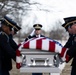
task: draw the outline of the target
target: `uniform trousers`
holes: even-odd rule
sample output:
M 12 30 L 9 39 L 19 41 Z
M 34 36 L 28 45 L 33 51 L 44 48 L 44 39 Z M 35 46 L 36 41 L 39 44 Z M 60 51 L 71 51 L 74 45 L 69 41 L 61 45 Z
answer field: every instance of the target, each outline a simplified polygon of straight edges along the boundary
M 76 66 L 72 66 L 71 73 L 71 75 L 76 75 Z
M 10 75 L 9 72 L 10 71 L 5 70 L 1 70 L 0 68 L 0 75 Z
M 32 75 L 42 75 L 42 73 L 32 73 Z

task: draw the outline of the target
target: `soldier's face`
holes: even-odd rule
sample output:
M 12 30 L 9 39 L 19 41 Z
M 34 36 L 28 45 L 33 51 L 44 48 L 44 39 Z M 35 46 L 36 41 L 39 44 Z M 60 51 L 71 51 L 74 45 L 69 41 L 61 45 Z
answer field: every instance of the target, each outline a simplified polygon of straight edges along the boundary
M 68 32 L 71 34 L 73 34 L 71 27 L 68 27 Z
M 10 27 L 5 25 L 2 25 L 2 27 L 3 31 L 7 34 L 10 34 Z
M 35 34 L 37 35 L 41 34 L 41 30 L 35 30 Z
M 72 32 L 74 34 L 76 34 L 76 24 L 74 24 L 71 26 Z

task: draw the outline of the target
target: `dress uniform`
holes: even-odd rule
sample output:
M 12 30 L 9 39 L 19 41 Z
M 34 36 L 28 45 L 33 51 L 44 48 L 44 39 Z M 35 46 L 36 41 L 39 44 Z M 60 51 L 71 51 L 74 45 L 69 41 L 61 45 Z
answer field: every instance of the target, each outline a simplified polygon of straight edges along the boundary
M 11 60 L 12 58 L 15 62 L 16 60 L 16 49 L 18 48 L 17 44 L 13 44 L 15 43 L 12 38 L 10 38 L 9 34 L 6 33 L 2 27 L 4 26 L 2 25 L 4 25 L 10 28 L 10 32 L 12 29 L 13 28 L 14 28 L 18 30 L 19 29 L 15 26 L 17 25 L 13 20 L 6 16 L 3 17 L 5 18 L 1 20 L 1 24 L 0 33 L 0 66 L 1 64 L 0 71 L 0 75 L 9 75 L 9 72 L 12 68 L 12 64 Z M 14 45 L 16 46 L 13 46 Z
M 40 33 L 37 35 L 35 32 L 35 31 L 40 30 L 41 30 L 42 26 L 41 24 L 34 24 L 33 27 L 35 30 L 32 35 L 30 35 L 24 40 L 27 41 L 29 39 L 37 37 L 46 37 Z
M 41 24 L 34 24 L 33 27 L 35 30 L 33 35 L 31 37 L 30 35 L 24 40 L 27 41 L 29 39 L 34 38 L 45 37 L 45 36 L 41 34 L 41 30 L 42 26 Z M 42 75 L 42 73 L 32 73 L 32 75 Z M 40 33 L 36 33 L 36 31 L 40 31 Z
M 70 34 L 69 33 L 69 38 L 65 45 L 64 46 L 64 47 L 69 48 L 73 45 L 74 36 L 76 35 Z
M 71 75 L 76 75 L 76 34 L 70 34 L 70 36 L 67 42 L 64 47 L 70 48 L 69 49 L 67 53 L 70 57 L 69 56 L 69 61 L 72 57 L 73 59 L 71 66 L 72 66 Z M 76 24 L 76 17 L 67 17 L 69 18 L 64 18 L 65 22 L 62 26 L 69 32 L 68 29 L 68 27 L 70 27 L 75 24 Z

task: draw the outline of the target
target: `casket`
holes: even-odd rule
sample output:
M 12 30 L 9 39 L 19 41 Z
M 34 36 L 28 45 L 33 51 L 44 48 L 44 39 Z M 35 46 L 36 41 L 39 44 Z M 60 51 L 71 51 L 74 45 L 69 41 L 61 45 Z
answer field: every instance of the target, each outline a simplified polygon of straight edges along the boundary
M 60 60 L 61 59 L 62 62 L 66 61 L 66 60 L 68 57 L 66 53 L 67 53 L 67 48 L 64 48 L 60 43 L 55 41 L 51 39 L 49 39 L 45 37 L 46 38 L 40 37 L 42 38 L 33 38 L 27 41 L 22 43 L 19 47 L 17 51 L 16 49 L 16 65 L 17 69 L 20 69 L 20 72 L 23 73 L 50 73 L 52 75 L 60 75 L 61 71 L 58 67 L 59 63 L 60 65 Z M 60 59 L 59 59 L 58 57 L 55 61 L 54 59 L 54 56 L 58 53 L 60 58 Z
M 61 70 L 57 67 L 55 66 L 53 61 L 54 59 L 54 55 L 57 53 L 52 52 L 48 52 L 39 50 L 35 50 L 27 49 L 23 49 L 21 50 L 22 58 L 22 62 L 20 70 L 21 73 L 50 73 L 52 75 L 60 75 Z M 59 64 L 58 62 L 57 64 Z

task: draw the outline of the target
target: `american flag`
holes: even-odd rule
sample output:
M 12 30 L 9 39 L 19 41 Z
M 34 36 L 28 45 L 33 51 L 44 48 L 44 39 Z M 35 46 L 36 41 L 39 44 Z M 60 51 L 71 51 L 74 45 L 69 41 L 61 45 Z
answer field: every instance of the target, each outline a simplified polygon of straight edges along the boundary
M 34 49 L 46 51 L 52 52 L 59 53 L 62 60 L 65 61 L 69 58 L 67 58 L 67 54 L 66 54 L 68 49 L 63 47 L 60 43 L 54 40 L 44 37 L 39 37 L 41 38 L 33 38 L 21 44 L 16 53 L 16 67 L 19 69 L 21 66 L 21 56 L 20 51 L 21 53 L 22 48 L 29 49 Z

